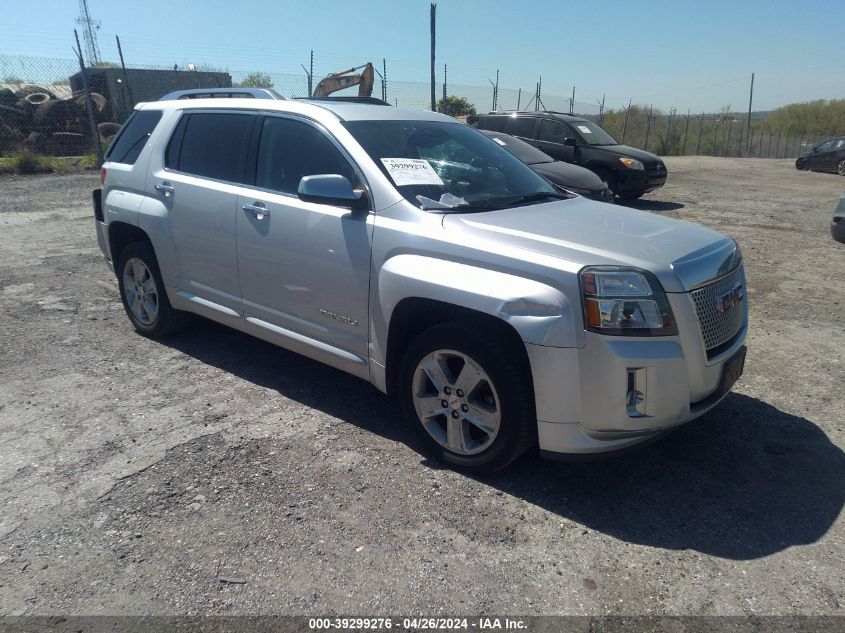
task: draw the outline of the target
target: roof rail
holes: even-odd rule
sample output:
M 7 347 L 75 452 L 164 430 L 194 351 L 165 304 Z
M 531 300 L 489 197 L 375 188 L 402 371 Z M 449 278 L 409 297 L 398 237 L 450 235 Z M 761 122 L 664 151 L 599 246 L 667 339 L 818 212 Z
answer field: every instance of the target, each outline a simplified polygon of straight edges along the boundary
M 247 98 L 281 100 L 285 98 L 272 89 L 259 88 L 233 87 L 227 88 L 201 88 L 180 90 L 171 92 L 160 97 L 159 101 L 206 98 Z
M 320 97 L 294 97 L 297 99 L 315 101 L 331 102 L 336 101 L 358 103 L 364 103 L 378 105 L 390 106 L 391 104 L 381 99 L 375 97 L 359 96 L 324 96 Z

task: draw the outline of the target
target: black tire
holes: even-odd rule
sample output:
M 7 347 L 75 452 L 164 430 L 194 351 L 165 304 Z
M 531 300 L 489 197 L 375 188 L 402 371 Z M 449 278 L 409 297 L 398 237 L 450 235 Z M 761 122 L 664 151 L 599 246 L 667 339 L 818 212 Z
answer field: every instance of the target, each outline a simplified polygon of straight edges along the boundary
M 28 113 L 15 107 L 11 107 L 0 105 L 0 122 L 2 122 L 9 127 L 24 131 L 30 126 L 31 118 Z
M 98 124 L 97 127 L 100 140 L 103 143 L 110 143 L 112 139 L 120 129 L 120 124 L 112 122 L 104 122 Z
M 33 84 L 29 84 L 23 86 L 14 93 L 20 100 L 31 94 L 38 93 L 42 93 L 47 94 L 50 99 L 55 99 L 56 95 L 51 91 L 43 86 Z
M 23 97 L 25 100 L 36 107 L 51 100 L 51 96 L 49 94 L 42 92 L 32 92 Z
M 396 392 L 407 423 L 422 443 L 428 454 L 455 469 L 477 474 L 492 473 L 506 467 L 536 443 L 537 423 L 530 369 L 522 351 L 502 342 L 508 339 L 497 330 L 483 327 L 471 322 L 452 322 L 434 326 L 420 334 L 409 344 L 400 363 Z M 414 405 L 415 375 L 419 364 L 427 355 L 438 350 L 451 350 L 467 355 L 487 374 L 497 395 L 500 415 L 499 429 L 492 443 L 480 453 L 464 455 L 451 451 L 436 441 L 424 427 Z
M 17 99 L 13 91 L 7 88 L 2 88 L 0 91 L 0 106 L 13 107 Z
M 641 198 L 646 192 L 639 192 L 637 193 L 630 193 L 618 194 L 618 198 L 625 200 L 633 200 Z
M 33 124 L 34 128 L 43 132 L 78 131 L 84 112 L 73 100 L 52 100 L 37 106 L 33 118 Z
M 837 163 L 837 174 L 841 176 L 845 176 L 845 159 L 841 160 Z
M 121 252 L 118 260 L 117 273 L 120 296 L 126 313 L 137 332 L 149 338 L 156 339 L 167 337 L 179 331 L 189 319 L 189 314 L 175 309 L 170 304 L 152 246 L 147 241 L 138 241 L 127 245 Z M 157 293 L 157 313 L 155 318 L 146 323 L 140 320 L 134 313 L 127 300 L 125 281 L 128 264 L 134 259 L 140 260 L 151 274 Z
M 807 164 L 805 159 L 803 158 L 798 158 L 795 163 L 795 166 L 797 170 L 807 170 Z

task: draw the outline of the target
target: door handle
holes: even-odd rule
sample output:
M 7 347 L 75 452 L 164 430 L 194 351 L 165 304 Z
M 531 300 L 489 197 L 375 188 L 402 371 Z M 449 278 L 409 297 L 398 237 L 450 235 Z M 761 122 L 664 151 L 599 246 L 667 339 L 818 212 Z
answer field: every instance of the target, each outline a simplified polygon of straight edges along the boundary
M 155 189 L 160 192 L 164 194 L 166 198 L 175 192 L 174 188 L 166 182 L 163 183 L 155 184 Z
M 269 217 L 270 214 L 268 209 L 260 203 L 253 204 L 242 204 L 242 210 L 252 213 L 256 218 L 260 220 L 265 217 Z

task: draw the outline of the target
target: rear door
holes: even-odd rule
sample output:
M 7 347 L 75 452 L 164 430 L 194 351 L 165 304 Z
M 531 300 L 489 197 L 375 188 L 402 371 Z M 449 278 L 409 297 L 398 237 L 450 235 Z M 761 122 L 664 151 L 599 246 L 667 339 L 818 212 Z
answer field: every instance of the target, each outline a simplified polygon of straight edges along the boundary
M 366 211 L 352 211 L 348 208 L 299 200 L 297 193 L 302 176 L 321 174 L 341 174 L 357 187 L 363 186 L 363 176 L 346 154 L 325 129 L 307 119 L 285 115 L 267 115 L 260 123 L 254 170 L 249 176 L 252 188 L 243 190 L 237 202 L 238 267 L 248 330 L 252 333 L 356 374 L 367 376 L 369 271 L 373 216 Z
M 148 186 L 167 206 L 173 244 L 175 277 L 174 282 L 183 298 L 219 310 L 220 306 L 237 312 L 240 308 L 240 288 L 236 244 L 237 196 L 243 181 L 249 142 L 257 115 L 229 110 L 215 111 L 185 111 L 178 123 L 165 151 L 164 167 L 154 172 Z
M 538 120 L 536 117 L 518 116 L 513 117 L 506 117 L 507 122 L 504 131 L 509 135 L 514 136 L 532 144 L 536 144 L 536 133 Z

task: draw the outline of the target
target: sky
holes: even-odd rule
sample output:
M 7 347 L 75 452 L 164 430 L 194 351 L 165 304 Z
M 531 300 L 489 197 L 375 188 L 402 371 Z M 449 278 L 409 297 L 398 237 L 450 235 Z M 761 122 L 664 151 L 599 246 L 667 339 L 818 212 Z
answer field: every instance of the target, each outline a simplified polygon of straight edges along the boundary
M 448 65 L 448 83 L 487 86 L 499 69 L 500 87 L 532 92 L 541 75 L 544 95 L 570 96 L 574 84 L 578 102 L 595 102 L 605 96 L 608 107 L 617 108 L 632 101 L 681 112 L 718 111 L 724 104 L 739 112 L 748 108 L 750 73 L 755 72 L 754 110 L 769 110 L 788 103 L 845 97 L 845 69 L 839 49 L 845 27 L 845 3 L 840 0 L 764 1 L 614 0 L 570 1 L 438 0 L 437 5 L 437 82 L 443 80 L 443 63 Z M 102 23 L 97 35 L 103 59 L 118 61 L 114 35 L 119 34 L 128 64 L 206 64 L 233 69 L 301 73 L 314 49 L 316 78 L 347 67 L 387 59 L 388 80 L 429 81 L 429 2 L 417 0 L 297 1 L 237 0 L 143 0 L 89 0 L 90 15 Z M 77 0 L 0 1 L 0 56 L 19 55 L 72 59 L 73 30 L 80 9 Z

